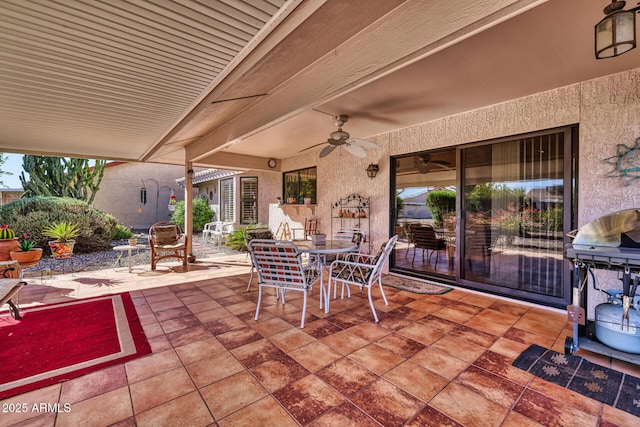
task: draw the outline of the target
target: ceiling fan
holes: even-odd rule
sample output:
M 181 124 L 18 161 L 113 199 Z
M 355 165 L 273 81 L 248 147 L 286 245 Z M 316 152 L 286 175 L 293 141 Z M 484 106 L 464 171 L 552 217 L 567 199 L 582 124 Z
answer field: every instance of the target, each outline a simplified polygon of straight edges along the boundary
M 329 144 L 322 149 L 319 155 L 320 158 L 327 157 L 337 146 L 343 146 L 351 154 L 358 157 L 366 158 L 366 152 L 363 148 L 380 148 L 380 146 L 372 142 L 363 139 L 351 138 L 349 133 L 342 130 L 342 126 L 348 121 L 348 115 L 339 115 L 335 117 L 335 124 L 338 128 L 337 131 L 332 132 L 327 140 L 327 141 L 308 147 L 300 151 L 301 152 L 317 147 L 324 144 Z
M 415 157 L 413 162 L 403 166 L 399 167 L 398 171 L 404 171 L 408 170 L 417 169 L 418 173 L 425 174 L 431 172 L 435 169 L 442 170 L 451 170 L 451 165 L 449 162 L 440 160 L 433 159 L 431 155 L 427 154 L 423 154 Z

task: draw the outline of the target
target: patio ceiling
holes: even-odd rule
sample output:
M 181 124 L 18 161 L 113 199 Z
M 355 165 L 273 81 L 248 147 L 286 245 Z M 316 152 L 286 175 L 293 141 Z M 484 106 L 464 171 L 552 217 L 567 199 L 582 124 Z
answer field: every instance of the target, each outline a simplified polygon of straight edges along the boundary
M 297 155 L 300 150 L 325 140 L 334 127 L 332 114 L 349 114 L 345 128 L 352 136 L 365 137 L 546 90 L 637 67 L 640 62 L 640 48 L 614 59 L 595 61 L 593 50 L 593 25 L 603 17 L 602 9 L 608 1 L 585 2 L 578 0 L 421 0 L 302 0 L 202 1 L 192 0 L 108 1 L 1 0 L 0 29 L 0 152 L 10 152 L 180 164 L 191 159 L 197 166 L 242 169 L 266 169 L 266 158 L 284 159 Z

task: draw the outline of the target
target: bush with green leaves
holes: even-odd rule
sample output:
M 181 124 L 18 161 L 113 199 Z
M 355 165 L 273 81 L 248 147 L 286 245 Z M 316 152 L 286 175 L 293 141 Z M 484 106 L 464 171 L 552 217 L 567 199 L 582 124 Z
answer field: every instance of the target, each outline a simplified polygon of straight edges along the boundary
M 112 240 L 121 240 L 130 238 L 134 236 L 134 234 L 131 229 L 121 224 L 116 224 L 112 238 Z
M 261 228 L 268 228 L 268 225 L 258 223 L 256 224 L 250 224 L 245 228 L 241 227 L 238 229 L 233 231 L 226 237 L 225 244 L 230 248 L 237 251 L 243 252 L 247 251 L 246 243 L 244 238 L 246 229 Z
M 439 228 L 442 228 L 445 214 L 456 211 L 456 193 L 454 190 L 444 189 L 437 189 L 431 191 L 427 194 L 426 203 L 432 215 L 434 221 L 434 225 Z
M 9 225 L 21 235 L 25 232 L 37 247 L 43 248 L 45 252 L 49 252 L 48 241 L 52 240 L 43 234 L 44 230 L 56 223 L 65 222 L 77 224 L 80 231 L 74 249 L 74 253 L 89 253 L 109 249 L 115 229 L 118 223 L 114 217 L 96 209 L 86 202 L 71 198 L 49 197 L 33 197 L 19 200 L 0 207 L 0 223 Z
M 192 219 L 194 231 L 202 231 L 206 223 L 211 222 L 214 215 L 213 211 L 210 207 L 206 198 L 200 197 L 193 198 L 193 214 Z M 184 231 L 185 225 L 185 201 L 180 201 L 175 204 L 176 208 L 171 217 L 171 221 L 180 226 Z

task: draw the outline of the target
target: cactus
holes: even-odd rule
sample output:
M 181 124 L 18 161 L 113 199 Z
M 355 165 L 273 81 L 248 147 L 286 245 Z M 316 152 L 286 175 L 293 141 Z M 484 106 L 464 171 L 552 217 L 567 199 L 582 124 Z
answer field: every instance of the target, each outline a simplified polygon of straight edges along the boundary
M 0 228 L 0 239 L 11 239 L 15 238 L 15 232 L 7 225 L 2 225 Z
M 106 160 L 95 160 L 92 167 L 88 159 L 52 157 L 25 155 L 23 159 L 23 172 L 19 177 L 24 190 L 23 198 L 39 196 L 70 197 L 92 203 L 98 190 L 103 177 Z

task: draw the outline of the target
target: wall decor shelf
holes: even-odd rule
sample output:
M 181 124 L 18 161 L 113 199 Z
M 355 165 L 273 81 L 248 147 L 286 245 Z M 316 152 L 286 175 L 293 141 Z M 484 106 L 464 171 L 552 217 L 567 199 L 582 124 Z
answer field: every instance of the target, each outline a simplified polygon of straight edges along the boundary
M 335 235 L 339 229 L 346 228 L 355 228 L 362 229 L 365 234 L 368 250 L 369 253 L 371 244 L 370 235 L 370 212 L 371 204 L 370 197 L 366 197 L 356 194 L 352 194 L 340 199 L 331 205 L 331 236 Z

